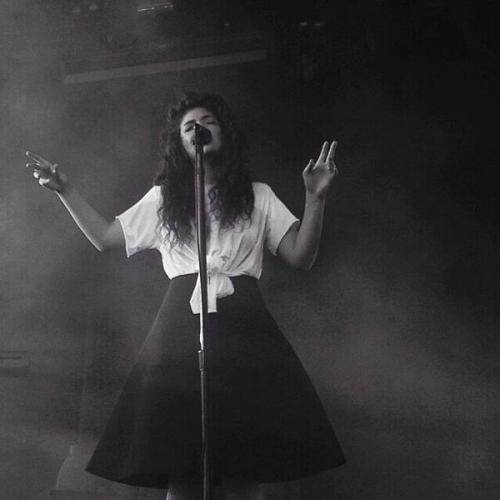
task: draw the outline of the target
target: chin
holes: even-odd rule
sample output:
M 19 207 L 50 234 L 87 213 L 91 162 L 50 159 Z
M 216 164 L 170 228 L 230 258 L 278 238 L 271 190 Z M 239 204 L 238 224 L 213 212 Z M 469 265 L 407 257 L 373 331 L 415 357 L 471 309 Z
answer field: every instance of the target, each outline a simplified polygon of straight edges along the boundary
M 214 154 L 220 152 L 221 148 L 221 146 L 216 144 L 210 143 L 204 147 L 204 152 L 206 153 L 210 153 Z

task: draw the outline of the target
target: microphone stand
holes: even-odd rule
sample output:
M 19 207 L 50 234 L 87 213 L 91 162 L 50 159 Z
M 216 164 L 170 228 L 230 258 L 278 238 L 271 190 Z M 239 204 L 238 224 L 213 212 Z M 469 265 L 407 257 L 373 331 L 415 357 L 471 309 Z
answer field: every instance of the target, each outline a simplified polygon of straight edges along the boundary
M 204 328 L 207 323 L 208 310 L 207 289 L 206 236 L 205 191 L 205 174 L 203 160 L 203 148 L 210 140 L 210 132 L 196 123 L 195 128 L 195 202 L 199 272 L 201 291 L 201 308 L 199 320 L 200 330 L 200 348 L 198 356 L 201 384 L 201 410 L 202 432 L 202 457 L 203 463 L 202 467 L 203 479 L 203 500 L 211 500 L 212 496 L 211 473 L 209 459 L 209 442 L 208 387 L 207 369 L 205 357 L 205 345 Z

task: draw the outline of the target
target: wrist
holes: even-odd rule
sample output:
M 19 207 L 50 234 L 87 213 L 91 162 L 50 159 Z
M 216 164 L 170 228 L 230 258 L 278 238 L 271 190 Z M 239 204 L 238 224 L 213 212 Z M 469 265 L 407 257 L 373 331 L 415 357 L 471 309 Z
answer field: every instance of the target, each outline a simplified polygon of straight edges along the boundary
M 319 193 L 310 192 L 306 190 L 306 202 L 317 204 L 324 204 L 326 201 L 327 193 L 317 194 Z
M 71 188 L 70 187 L 68 183 L 63 183 L 58 187 L 54 189 L 54 190 L 58 196 L 65 196 Z

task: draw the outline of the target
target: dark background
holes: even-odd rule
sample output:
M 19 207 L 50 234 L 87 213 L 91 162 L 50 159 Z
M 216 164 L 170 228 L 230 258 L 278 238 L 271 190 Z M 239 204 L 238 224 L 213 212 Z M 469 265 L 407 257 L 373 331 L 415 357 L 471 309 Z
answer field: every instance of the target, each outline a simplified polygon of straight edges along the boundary
M 92 2 L 0 0 L 0 117 L 1 123 L 0 252 L 0 488 L 5 499 L 47 499 L 52 489 L 92 490 L 98 486 L 78 475 L 108 416 L 120 386 L 152 320 L 168 284 L 157 253 L 145 252 L 127 261 L 122 251 L 99 254 L 78 230 L 54 194 L 40 188 L 25 168 L 24 150 L 32 149 L 59 163 L 89 202 L 110 219 L 138 200 L 149 187 L 157 168 L 157 137 L 162 112 L 183 90 L 208 90 L 222 94 L 233 108 L 249 138 L 254 178 L 269 183 L 296 215 L 301 216 L 303 205 L 302 169 L 309 158 L 317 155 L 323 140 L 338 139 L 336 162 L 340 170 L 328 200 L 321 250 L 315 267 L 307 273 L 287 268 L 277 260 L 267 256 L 261 285 L 269 307 L 305 364 L 332 420 L 348 460 L 344 467 L 298 483 L 303 499 L 490 499 L 498 497 L 500 471 L 498 298 L 499 200 L 497 193 L 500 44 L 494 29 L 493 2 L 401 1 L 310 2 L 293 6 L 278 2 L 200 3 L 178 1 L 172 14 L 156 10 L 139 19 L 130 2 L 96 2 L 97 10 L 88 9 Z M 188 57 L 201 53 L 209 57 L 227 37 L 235 53 L 238 32 L 268 51 L 266 60 L 114 79 L 113 68 L 163 60 L 157 40 Z M 111 67 L 106 80 L 64 84 L 67 74 Z M 120 499 L 139 494 L 122 489 Z M 70 462 L 73 472 L 60 472 Z

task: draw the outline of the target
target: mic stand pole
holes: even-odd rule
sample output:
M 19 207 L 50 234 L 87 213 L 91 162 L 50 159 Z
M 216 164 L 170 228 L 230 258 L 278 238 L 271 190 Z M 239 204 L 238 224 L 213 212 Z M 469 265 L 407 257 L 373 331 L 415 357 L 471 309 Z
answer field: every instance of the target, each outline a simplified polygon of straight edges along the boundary
M 204 327 L 207 323 L 208 310 L 207 303 L 207 280 L 206 244 L 205 186 L 205 175 L 203 161 L 203 152 L 204 142 L 202 136 L 202 129 L 199 124 L 195 124 L 195 200 L 199 274 L 201 289 L 200 335 L 200 348 L 198 355 L 201 383 L 201 406 L 202 436 L 203 500 L 208 500 L 212 498 L 209 456 L 209 443 L 208 394 L 207 368 L 205 357 Z

